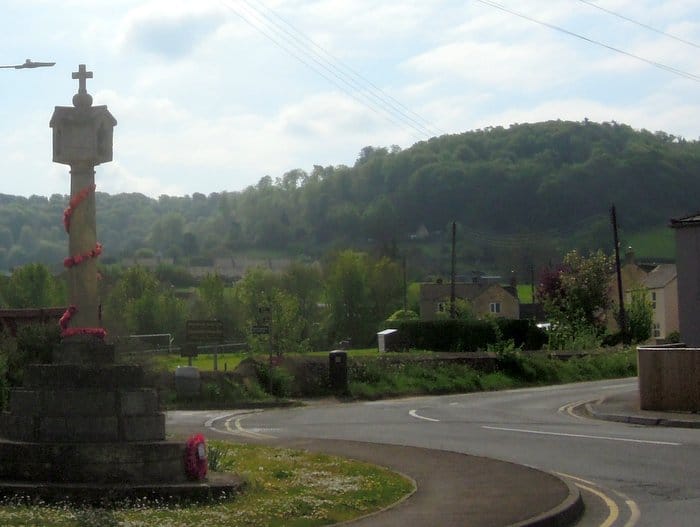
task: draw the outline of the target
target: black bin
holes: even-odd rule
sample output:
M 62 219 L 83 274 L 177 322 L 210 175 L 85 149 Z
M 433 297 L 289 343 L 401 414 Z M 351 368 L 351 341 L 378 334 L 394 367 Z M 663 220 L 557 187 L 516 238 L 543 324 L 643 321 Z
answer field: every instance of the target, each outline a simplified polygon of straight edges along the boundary
M 348 389 L 348 381 L 347 352 L 342 350 L 335 350 L 330 352 L 329 353 L 329 377 L 331 389 L 335 392 L 340 393 L 346 393 Z

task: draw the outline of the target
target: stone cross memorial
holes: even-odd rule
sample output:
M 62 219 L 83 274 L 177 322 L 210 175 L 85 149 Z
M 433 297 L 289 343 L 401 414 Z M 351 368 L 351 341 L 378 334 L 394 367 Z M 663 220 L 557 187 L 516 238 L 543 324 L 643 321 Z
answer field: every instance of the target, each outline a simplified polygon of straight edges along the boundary
M 96 260 L 102 250 L 96 235 L 95 186 L 95 166 L 112 160 L 112 136 L 116 121 L 105 106 L 92 106 L 92 97 L 87 93 L 86 80 L 93 77 L 82 64 L 72 77 L 80 82 L 71 107 L 56 107 L 50 122 L 53 133 L 53 161 L 70 166 L 71 184 L 70 202 L 62 220 L 69 237 L 69 255 L 63 260 L 68 272 L 70 306 L 61 319 L 62 342 L 49 364 L 33 364 L 25 366 L 24 387 L 11 389 L 8 411 L 0 412 L 0 496 L 22 496 L 34 498 L 100 502 L 146 495 L 166 499 L 170 497 L 193 499 L 237 492 L 241 480 L 233 477 L 217 482 L 205 480 L 206 459 L 195 459 L 198 471 L 186 470 L 192 459 L 189 444 L 165 440 L 165 418 L 159 407 L 157 390 L 145 386 L 142 366 L 117 362 L 113 345 L 106 342 L 106 332 L 100 325 Z
M 73 334 L 90 333 L 98 334 L 99 316 L 96 258 L 101 251 L 96 235 L 95 184 L 95 166 L 112 160 L 112 149 L 113 127 L 118 123 L 105 106 L 92 106 L 92 98 L 87 92 L 85 79 L 92 78 L 92 72 L 86 71 L 85 65 L 80 65 L 78 72 L 72 73 L 72 79 L 79 79 L 79 91 L 73 98 L 73 107 L 56 107 L 49 126 L 53 129 L 53 162 L 70 165 L 71 181 L 71 197 L 69 206 L 64 215 L 64 226 L 69 235 L 69 256 L 63 263 L 68 269 L 69 302 L 73 311 L 65 322 L 64 332 L 70 328 L 86 328 L 81 331 L 74 329 Z

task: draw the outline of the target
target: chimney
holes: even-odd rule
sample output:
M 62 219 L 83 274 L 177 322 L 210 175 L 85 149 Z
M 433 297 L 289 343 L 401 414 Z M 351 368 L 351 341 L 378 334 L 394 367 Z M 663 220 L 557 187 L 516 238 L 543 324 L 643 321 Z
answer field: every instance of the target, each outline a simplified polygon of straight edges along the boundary
M 629 245 L 625 253 L 625 265 L 628 264 L 634 264 L 635 262 L 635 254 L 632 247 L 630 246 Z

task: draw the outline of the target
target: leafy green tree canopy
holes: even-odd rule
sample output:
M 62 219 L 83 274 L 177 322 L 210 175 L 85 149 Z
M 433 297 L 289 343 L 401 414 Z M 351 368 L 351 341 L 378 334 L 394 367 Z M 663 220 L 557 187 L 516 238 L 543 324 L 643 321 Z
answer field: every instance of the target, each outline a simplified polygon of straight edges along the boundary
M 65 284 L 53 277 L 45 265 L 38 263 L 32 263 L 15 269 L 10 277 L 0 285 L 0 290 L 5 306 L 12 308 L 26 308 L 59 307 L 66 304 L 66 295 Z
M 543 302 L 545 310 L 550 319 L 561 328 L 587 328 L 602 329 L 605 323 L 604 313 L 609 306 L 608 285 L 613 269 L 611 259 L 600 250 L 584 258 L 576 250 L 567 253 L 560 268 L 545 271 L 538 289 L 538 293 Z

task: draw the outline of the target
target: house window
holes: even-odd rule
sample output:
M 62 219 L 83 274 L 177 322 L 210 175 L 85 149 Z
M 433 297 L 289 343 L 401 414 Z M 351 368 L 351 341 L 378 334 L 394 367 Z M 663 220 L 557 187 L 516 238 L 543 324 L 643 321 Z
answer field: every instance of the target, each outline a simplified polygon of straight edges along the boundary
M 501 312 L 501 304 L 498 302 L 493 302 L 491 303 L 490 304 L 490 313 L 497 314 Z
M 657 297 L 656 292 L 651 292 L 651 301 L 652 309 L 655 310 L 656 310 L 656 305 Z
M 661 330 L 660 323 L 653 323 L 653 337 L 658 338 L 662 337 L 661 336 Z

